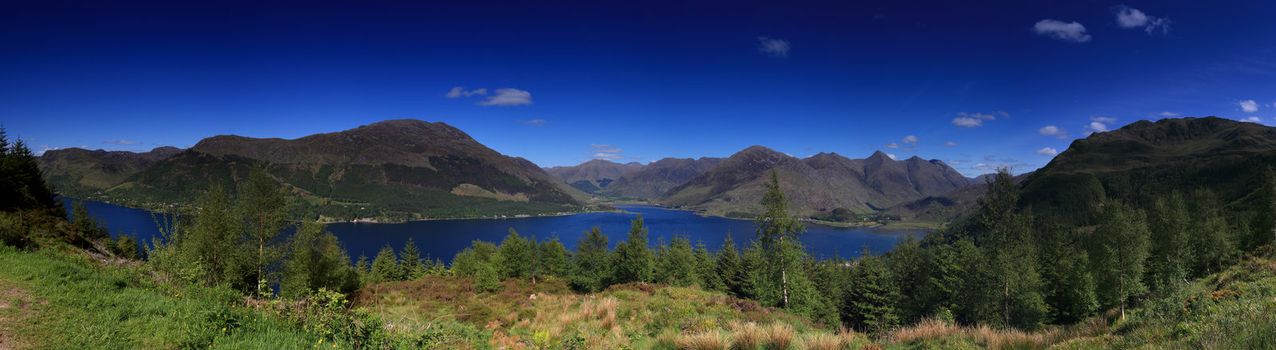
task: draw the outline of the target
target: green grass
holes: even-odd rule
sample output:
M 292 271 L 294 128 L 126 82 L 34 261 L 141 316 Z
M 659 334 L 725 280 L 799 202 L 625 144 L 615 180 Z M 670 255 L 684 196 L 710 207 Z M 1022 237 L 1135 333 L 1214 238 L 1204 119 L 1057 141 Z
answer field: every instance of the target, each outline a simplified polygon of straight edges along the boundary
M 7 307 L 0 309 L 0 327 L 9 339 L 13 339 L 23 347 L 42 349 L 86 349 L 267 348 L 300 348 L 319 343 L 320 337 L 308 334 L 288 320 L 245 308 L 240 294 L 225 288 L 188 287 L 178 288 L 154 283 L 141 268 L 130 265 L 99 265 L 82 256 L 52 251 L 27 252 L 0 245 L 0 299 Z

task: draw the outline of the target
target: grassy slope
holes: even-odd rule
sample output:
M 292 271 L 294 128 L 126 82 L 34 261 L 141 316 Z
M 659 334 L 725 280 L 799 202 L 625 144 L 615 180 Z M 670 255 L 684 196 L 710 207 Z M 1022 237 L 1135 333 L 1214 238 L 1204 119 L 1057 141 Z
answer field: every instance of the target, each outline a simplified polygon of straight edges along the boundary
M 1180 294 L 1145 301 L 1122 322 L 1110 313 L 1070 327 L 1052 327 L 1036 332 L 997 330 L 984 327 L 960 327 L 934 321 L 900 329 L 872 340 L 856 333 L 836 333 L 789 314 L 716 293 L 687 288 L 645 285 L 626 285 L 589 295 L 572 293 L 561 281 L 519 282 L 507 280 L 499 293 L 475 293 L 467 279 L 440 277 L 367 286 L 353 298 L 356 309 L 379 317 L 396 341 L 389 347 L 496 348 L 722 348 L 727 345 L 785 343 L 796 349 L 858 349 L 866 345 L 890 349 L 987 348 L 1052 348 L 1075 349 L 1114 348 L 1276 348 L 1276 251 L 1268 249 L 1224 271 L 1187 285 Z M 240 294 L 223 288 L 181 287 L 157 282 L 136 263 L 99 263 L 75 252 L 24 252 L 0 245 L 0 345 L 21 348 L 277 348 L 348 347 L 321 341 L 320 331 L 299 324 L 267 308 L 249 308 Z
M 139 268 L 125 265 L 99 265 L 82 256 L 55 252 L 23 252 L 0 244 L 0 306 L 0 333 L 21 348 L 56 349 L 210 348 L 299 348 L 318 343 L 319 337 L 307 334 L 284 320 L 247 309 L 236 292 L 219 288 L 171 288 L 151 282 Z

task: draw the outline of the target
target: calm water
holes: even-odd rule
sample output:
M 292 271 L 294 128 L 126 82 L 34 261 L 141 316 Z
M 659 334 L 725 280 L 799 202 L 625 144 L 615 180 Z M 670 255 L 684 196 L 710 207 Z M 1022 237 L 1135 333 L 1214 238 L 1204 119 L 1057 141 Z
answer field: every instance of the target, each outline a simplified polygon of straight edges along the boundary
M 526 236 L 533 236 L 542 239 L 558 238 L 571 250 L 591 227 L 600 227 L 613 247 L 626 237 L 631 222 L 639 213 L 644 217 L 652 244 L 669 241 L 675 236 L 685 236 L 694 243 L 701 242 L 715 252 L 729 233 L 741 248 L 755 235 L 751 221 L 699 216 L 689 212 L 642 206 L 624 206 L 625 213 L 589 213 L 564 216 L 509 219 L 477 219 L 421 221 L 391 224 L 341 223 L 327 225 L 328 230 L 335 234 L 345 246 L 353 259 L 361 255 L 374 256 L 381 246 L 388 243 L 399 250 L 410 236 L 426 255 L 447 260 L 476 240 L 499 243 L 511 227 Z M 920 237 L 924 231 L 886 231 L 874 229 L 848 228 L 808 225 L 807 230 L 800 238 L 810 253 L 820 258 L 841 257 L 855 257 L 865 247 L 875 254 L 887 251 L 905 237 Z M 148 242 L 159 233 L 150 212 L 101 202 L 84 201 L 90 215 L 107 226 L 112 235 L 129 234 Z M 69 213 L 70 201 L 64 200 Z

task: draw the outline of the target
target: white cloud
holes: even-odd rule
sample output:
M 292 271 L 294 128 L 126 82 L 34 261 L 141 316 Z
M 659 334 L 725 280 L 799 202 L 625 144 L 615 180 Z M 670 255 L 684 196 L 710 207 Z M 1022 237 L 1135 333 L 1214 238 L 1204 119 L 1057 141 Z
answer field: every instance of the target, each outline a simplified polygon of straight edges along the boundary
M 945 148 L 946 147 L 956 147 L 958 144 L 956 142 L 952 141 L 948 141 L 944 143 Z
M 1091 40 L 1091 36 L 1087 34 L 1085 26 L 1075 21 L 1069 23 L 1052 19 L 1045 19 L 1036 23 L 1032 29 L 1036 34 L 1049 37 L 1060 40 L 1081 43 L 1087 42 Z
M 1105 132 L 1109 130 L 1107 124 L 1097 121 L 1093 121 L 1086 125 L 1087 135 L 1094 133 L 1101 132 Z
M 886 154 L 890 159 L 894 160 L 897 160 L 897 158 L 895 154 L 888 153 Z
M 894 149 L 899 147 L 898 143 L 892 142 L 885 145 L 883 145 L 887 148 L 889 148 Z
M 608 144 L 590 144 L 591 150 L 592 158 L 597 159 L 610 160 L 614 161 L 623 158 L 622 154 L 623 150 Z
M 902 142 L 915 146 L 919 141 L 918 137 L 914 135 L 906 135 L 902 140 Z
M 983 125 L 983 121 L 991 121 L 997 118 L 995 114 L 973 113 L 960 112 L 952 121 L 953 125 L 961 127 L 970 128 L 978 127 Z M 999 112 L 1004 117 L 1009 116 L 1004 112 Z
M 758 36 L 758 51 L 772 57 L 783 58 L 788 57 L 790 49 L 790 44 L 787 40 L 765 37 L 767 36 Z
M 542 119 L 536 118 L 538 119 L 533 119 L 523 120 L 521 123 L 525 125 L 532 126 L 541 126 L 546 124 L 548 122 L 544 119 Z
M 1245 100 L 1237 102 L 1243 112 L 1248 113 L 1253 113 L 1258 111 L 1259 107 L 1255 100 Z
M 1039 129 L 1039 134 L 1047 136 L 1055 137 L 1061 139 L 1065 139 L 1070 138 L 1066 130 L 1062 128 L 1058 127 L 1054 125 L 1048 125 Z
M 457 86 L 449 90 L 450 91 L 444 95 L 448 98 L 453 98 L 468 97 L 476 95 L 486 95 L 488 91 L 484 88 L 480 88 L 471 90 L 467 90 L 463 87 Z
M 1123 28 L 1142 28 L 1150 35 L 1159 32 L 1164 35 L 1170 30 L 1171 21 L 1167 18 L 1161 18 L 1147 15 L 1142 11 L 1123 5 L 1116 7 L 1116 20 L 1119 26 Z
M 1181 116 L 1181 114 L 1179 113 L 1166 111 L 1164 112 L 1159 113 L 1160 116 L 1166 118 L 1172 118 Z
M 138 145 L 142 144 L 141 142 L 134 140 L 118 139 L 120 140 L 109 140 L 103 141 L 104 144 L 117 145 L 125 146 Z
M 1115 123 L 1117 119 L 1113 117 L 1099 116 L 1091 116 L 1091 121 L 1102 122 L 1100 123 L 1110 124 Z
M 1261 118 L 1256 116 L 1249 116 L 1241 121 L 1255 123 L 1259 123 L 1261 122 Z
M 1036 154 L 1040 155 L 1049 156 L 1054 156 L 1058 154 L 1058 152 L 1055 148 L 1049 147 L 1045 147 L 1036 151 Z
M 482 106 L 514 106 L 532 104 L 532 98 L 530 92 L 523 90 L 512 88 L 502 88 L 494 90 L 494 94 L 478 104 Z

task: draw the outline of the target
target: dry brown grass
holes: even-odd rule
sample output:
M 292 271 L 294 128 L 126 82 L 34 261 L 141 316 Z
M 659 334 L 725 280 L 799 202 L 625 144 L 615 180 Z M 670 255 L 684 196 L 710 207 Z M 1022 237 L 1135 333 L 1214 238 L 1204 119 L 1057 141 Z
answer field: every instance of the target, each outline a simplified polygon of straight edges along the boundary
M 1068 329 L 1052 328 L 1034 332 L 1011 329 L 999 329 L 984 325 L 969 327 L 958 326 L 944 321 L 933 319 L 927 319 L 915 325 L 896 329 L 883 339 L 887 342 L 897 344 L 907 344 L 921 341 L 957 337 L 966 338 L 985 348 L 992 349 L 1025 348 L 1045 348 L 1050 345 L 1067 339 L 1101 333 L 1106 329 L 1106 324 L 1102 320 L 1088 321 Z
M 949 337 L 961 332 L 961 328 L 957 326 L 941 320 L 933 319 L 926 319 L 912 326 L 898 328 L 889 333 L 890 334 L 884 338 L 888 341 L 894 343 L 911 343 L 919 340 Z
M 678 349 L 693 350 L 724 350 L 729 349 L 731 345 L 731 341 L 727 336 L 720 332 L 713 331 L 711 332 L 705 332 L 682 336 L 675 340 L 674 344 Z
M 736 324 L 731 331 L 734 335 L 734 340 L 732 349 L 748 350 L 757 349 L 763 342 L 766 336 L 765 331 L 755 323 L 751 322 L 740 324 Z
M 788 349 L 793 345 L 794 335 L 794 330 L 790 325 L 779 323 L 773 323 L 765 329 L 765 341 L 764 346 L 768 349 Z
M 836 335 L 825 333 L 816 333 L 805 335 L 800 343 L 799 349 L 812 350 L 839 350 L 843 349 L 848 345 L 843 337 Z

